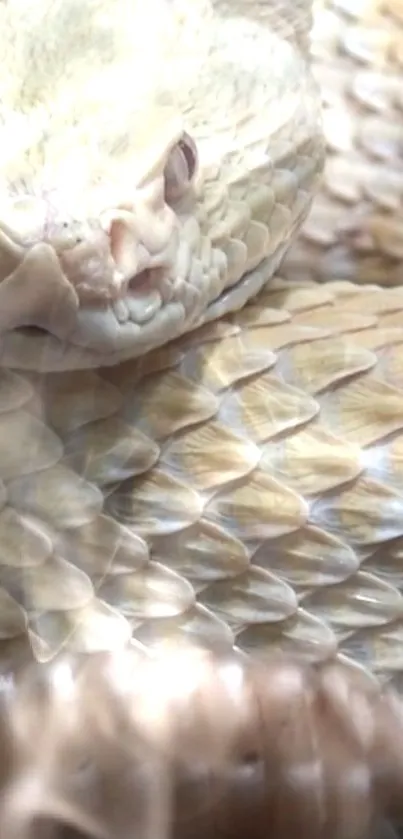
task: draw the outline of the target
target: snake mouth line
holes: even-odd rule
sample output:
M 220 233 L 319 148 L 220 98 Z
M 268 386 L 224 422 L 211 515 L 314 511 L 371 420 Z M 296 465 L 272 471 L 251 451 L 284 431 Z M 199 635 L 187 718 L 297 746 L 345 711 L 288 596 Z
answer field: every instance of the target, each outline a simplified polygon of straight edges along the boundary
M 191 324 L 187 323 L 183 304 L 177 300 L 165 302 L 161 299 L 160 305 L 148 320 L 139 325 L 126 317 L 126 311 L 131 305 L 130 294 L 103 313 L 103 322 L 100 329 L 102 339 L 98 342 L 90 328 L 89 318 L 86 322 L 84 335 L 74 335 L 75 340 L 63 344 L 49 330 L 35 326 L 23 326 L 16 329 L 14 333 L 30 341 L 40 341 L 52 348 L 57 341 L 59 354 L 67 354 L 71 350 L 82 354 L 82 366 L 112 366 L 120 362 L 145 354 L 150 350 L 159 347 L 184 334 L 190 328 L 197 328 L 217 318 L 240 308 L 262 290 L 268 278 L 279 265 L 287 248 L 287 243 L 282 243 L 271 256 L 265 259 L 253 270 L 246 273 L 232 286 L 224 290 L 207 304 Z M 111 329 L 105 330 L 105 322 L 111 323 L 112 319 L 119 328 L 119 337 L 111 345 Z M 124 315 L 119 321 L 115 310 L 123 303 Z M 86 352 L 91 352 L 91 363 L 86 362 Z M 105 341 L 107 333 L 109 338 L 106 346 Z M 101 319 L 98 311 L 98 323 Z M 132 284 L 136 283 L 135 277 Z
M 138 194 L 135 206 L 111 211 L 97 221 L 73 225 L 67 230 L 60 225 L 50 232 L 57 235 L 53 242 L 36 241 L 22 252 L 21 241 L 12 241 L 8 233 L 7 245 L 16 267 L 0 281 L 0 350 L 4 364 L 14 368 L 49 371 L 83 369 L 112 366 L 126 360 L 138 358 L 209 322 L 238 310 L 259 293 L 280 264 L 293 234 L 309 211 L 312 199 L 310 184 L 317 174 L 322 145 L 317 143 L 316 166 L 301 180 L 293 205 L 281 207 L 274 223 L 274 238 L 268 240 L 269 250 L 260 246 L 264 239 L 263 225 L 255 222 L 251 242 L 256 249 L 244 264 L 249 239 L 229 237 L 222 246 L 214 243 L 197 219 L 192 182 L 196 154 L 176 141 L 175 153 L 168 153 L 169 167 L 155 177 L 155 171 Z M 0 228 L 0 245 L 4 251 L 7 232 Z M 184 200 L 179 199 L 181 184 L 184 188 Z M 301 154 L 306 155 L 305 142 Z
M 111 303 L 117 321 L 121 324 L 131 321 L 136 324 L 141 325 L 151 320 L 170 297 L 168 284 L 164 279 L 164 268 L 156 268 L 144 269 L 130 278 L 126 287 L 125 294 L 119 297 Z
M 64 339 L 45 326 L 22 325 L 9 333 L 6 341 L 0 339 L 0 348 L 7 363 L 15 367 L 14 357 L 20 355 L 24 369 L 37 369 L 39 358 L 41 367 L 48 370 L 79 369 L 113 366 L 123 361 L 141 356 L 179 337 L 191 329 L 196 328 L 239 309 L 260 292 L 271 275 L 278 269 L 287 249 L 290 236 L 309 212 L 311 201 L 307 199 L 306 204 L 301 210 L 290 229 L 286 240 L 281 241 L 273 253 L 264 259 L 252 270 L 246 272 L 234 283 L 209 299 L 203 299 L 188 282 L 176 283 L 170 279 L 165 264 L 144 269 L 130 277 L 123 295 L 101 307 L 88 307 L 80 309 L 76 315 L 74 327 Z

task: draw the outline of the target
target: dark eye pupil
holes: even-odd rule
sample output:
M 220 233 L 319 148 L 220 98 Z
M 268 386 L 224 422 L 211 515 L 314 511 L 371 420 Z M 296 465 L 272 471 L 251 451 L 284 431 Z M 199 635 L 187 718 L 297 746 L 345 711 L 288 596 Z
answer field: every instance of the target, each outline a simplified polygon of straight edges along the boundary
M 174 203 L 182 198 L 185 194 L 196 172 L 198 159 L 196 145 L 190 136 L 185 132 L 181 139 L 173 149 L 169 157 L 165 170 L 165 198 L 168 203 Z
M 179 143 L 179 147 L 183 154 L 187 163 L 189 180 L 191 180 L 195 174 L 197 163 L 197 151 L 195 143 L 189 135 L 186 132 L 183 137 Z

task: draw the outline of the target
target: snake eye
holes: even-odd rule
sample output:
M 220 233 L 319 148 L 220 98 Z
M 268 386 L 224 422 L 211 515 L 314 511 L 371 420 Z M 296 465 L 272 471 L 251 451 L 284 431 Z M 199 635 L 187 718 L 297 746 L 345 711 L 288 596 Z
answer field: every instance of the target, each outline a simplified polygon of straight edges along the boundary
M 173 204 L 182 198 L 189 188 L 196 172 L 198 160 L 196 144 L 188 134 L 184 133 L 181 139 L 172 150 L 170 154 L 166 165 L 164 174 L 165 178 L 165 199 L 168 204 Z

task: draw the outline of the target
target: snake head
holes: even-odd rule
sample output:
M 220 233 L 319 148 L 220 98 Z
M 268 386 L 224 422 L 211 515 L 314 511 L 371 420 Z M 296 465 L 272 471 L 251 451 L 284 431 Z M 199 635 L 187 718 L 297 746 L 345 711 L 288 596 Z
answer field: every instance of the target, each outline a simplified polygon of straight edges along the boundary
M 146 354 L 191 330 L 238 309 L 258 293 L 272 275 L 311 202 L 311 187 L 322 164 L 323 152 L 316 107 L 311 107 L 312 92 L 305 61 L 279 28 L 282 5 L 255 2 L 239 3 L 239 16 L 224 14 L 226 3 L 197 0 L 191 7 L 180 0 L 82 0 L 24 0 L 24 16 L 17 1 L 2 4 L 0 31 L 4 33 L 3 79 L 0 83 L 0 350 L 4 365 L 47 371 L 107 366 Z M 23 62 L 17 63 L 12 44 L 18 43 Z
M 0 287 L 0 334 L 18 330 L 20 338 L 28 335 L 25 328 L 43 330 L 42 343 L 46 336 L 75 344 L 83 354 L 84 366 L 94 366 L 87 358 L 89 342 L 98 365 L 102 353 L 112 359 L 137 343 L 143 353 L 162 330 L 161 343 L 177 335 L 196 298 L 183 287 L 191 261 L 190 256 L 181 269 L 178 265 L 182 257 L 177 206 L 191 189 L 197 170 L 197 146 L 177 122 L 166 120 L 159 130 L 155 144 L 149 142 L 145 149 L 138 148 L 132 186 L 128 183 L 109 191 L 107 187 L 98 191 L 98 213 L 78 216 L 69 211 L 63 195 L 54 190 L 51 195 L 17 195 L 5 203 L 0 224 L 0 248 L 4 273 Z

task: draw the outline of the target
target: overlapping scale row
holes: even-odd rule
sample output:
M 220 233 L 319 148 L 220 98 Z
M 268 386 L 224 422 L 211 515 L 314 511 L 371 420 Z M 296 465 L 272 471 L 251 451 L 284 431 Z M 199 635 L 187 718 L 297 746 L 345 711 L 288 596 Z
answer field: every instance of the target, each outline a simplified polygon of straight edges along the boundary
M 47 660 L 65 646 L 77 651 L 113 649 L 130 644 L 149 646 L 194 641 L 214 649 L 237 648 L 248 655 L 281 648 L 313 662 L 340 655 L 398 682 L 403 664 L 399 641 L 403 635 L 403 576 L 400 568 L 403 536 L 403 292 L 338 282 L 318 287 L 306 281 L 291 285 L 278 278 L 262 295 L 237 314 L 202 327 L 174 343 L 143 358 L 99 371 L 41 375 L 3 372 L 0 390 L 0 635 L 4 648 L 19 650 L 25 636 L 38 659 Z
M 403 283 L 403 100 L 401 79 L 403 66 L 403 14 L 401 0 L 391 0 L 382 3 L 377 0 L 316 0 L 314 7 L 314 25 L 312 35 L 312 50 L 315 74 L 322 92 L 327 158 L 323 185 L 299 239 L 291 249 L 283 271 L 292 277 L 305 277 L 323 281 L 333 278 L 392 286 Z

